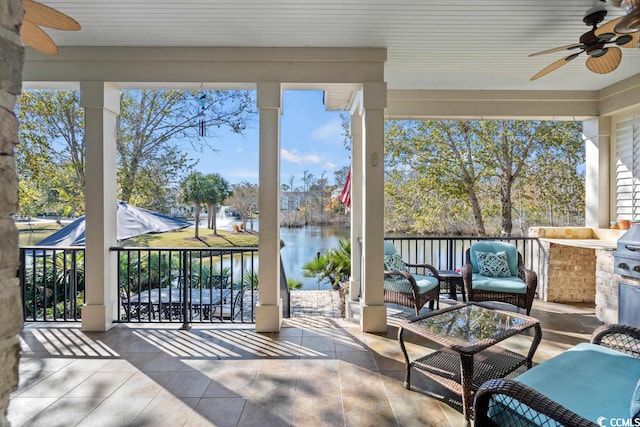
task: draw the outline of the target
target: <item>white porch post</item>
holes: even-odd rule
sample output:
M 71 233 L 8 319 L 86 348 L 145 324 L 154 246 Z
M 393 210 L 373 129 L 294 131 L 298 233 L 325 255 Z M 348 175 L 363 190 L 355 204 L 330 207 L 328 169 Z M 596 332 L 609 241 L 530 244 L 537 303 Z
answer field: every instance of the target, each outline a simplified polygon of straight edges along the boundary
M 280 330 L 283 310 L 279 287 L 280 275 L 280 211 L 279 206 L 280 184 L 280 125 L 281 103 L 281 83 L 257 83 L 257 104 L 259 111 L 259 200 L 260 222 L 259 255 L 259 298 L 256 309 L 256 332 L 276 332 Z
M 350 231 L 351 247 L 351 274 L 349 286 L 349 296 L 352 301 L 357 301 L 360 296 L 362 271 L 361 264 L 361 250 L 359 242 L 362 237 L 363 194 L 362 187 L 362 174 L 363 170 L 362 159 L 363 134 L 362 130 L 363 124 L 363 118 L 360 110 L 361 106 L 358 105 L 355 113 L 352 113 L 350 124 L 351 128 L 352 150 L 351 181 L 351 227 Z
M 368 82 L 363 84 L 364 131 L 363 158 L 363 182 L 362 186 L 363 204 L 363 297 L 361 301 L 361 329 L 366 332 L 386 332 L 387 328 L 386 307 L 384 303 L 383 286 L 383 249 L 384 227 L 384 109 L 386 105 L 386 83 L 380 82 Z
M 610 117 L 597 117 L 583 122 L 583 133 L 585 140 L 586 162 L 585 193 L 585 226 L 597 228 L 608 228 L 612 218 L 610 210 L 611 205 L 610 194 L 610 166 L 611 158 L 610 147 L 611 121 Z M 614 191 L 611 195 L 616 196 Z
M 82 106 L 85 110 L 86 172 L 85 198 L 86 214 L 85 293 L 86 304 L 82 309 L 82 331 L 104 331 L 114 326 L 113 322 L 117 317 L 117 282 L 116 257 L 109 248 L 116 245 L 116 120 L 120 110 L 120 92 L 101 81 L 85 81 L 80 84 Z

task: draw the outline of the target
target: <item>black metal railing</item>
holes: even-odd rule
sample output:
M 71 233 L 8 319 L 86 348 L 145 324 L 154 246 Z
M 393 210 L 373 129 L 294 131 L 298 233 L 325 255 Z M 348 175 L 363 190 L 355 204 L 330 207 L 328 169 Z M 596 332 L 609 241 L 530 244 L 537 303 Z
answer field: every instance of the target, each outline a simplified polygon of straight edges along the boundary
M 117 274 L 119 322 L 165 322 L 182 323 L 186 328 L 190 323 L 223 322 L 255 323 L 255 306 L 257 302 L 258 267 L 258 248 L 149 248 L 115 247 L 111 249 L 117 254 Z M 17 273 L 22 291 L 24 320 L 28 322 L 69 321 L 80 321 L 80 310 L 85 301 L 85 288 L 84 247 L 29 246 L 20 248 L 20 266 Z M 457 270 L 463 268 L 465 251 L 473 243 L 484 240 L 498 240 L 513 243 L 522 255 L 526 266 L 537 273 L 540 284 L 544 279 L 546 255 L 536 238 L 418 237 L 388 237 L 384 239 L 393 242 L 402 258 L 408 263 L 429 263 L 441 270 Z M 285 304 L 284 315 L 288 314 L 289 290 L 286 284 L 286 275 L 281 264 L 280 290 Z
M 84 293 L 84 264 L 85 252 L 83 247 L 28 246 L 20 248 L 20 266 L 17 274 L 21 287 L 24 321 L 37 321 L 41 322 L 58 321 L 76 321 L 80 319 L 80 309 L 85 302 Z
M 188 328 L 190 323 L 231 322 L 251 323 L 255 321 L 254 308 L 256 304 L 258 279 L 257 249 L 249 247 L 219 248 L 169 248 L 115 247 L 110 250 L 117 252 L 118 274 L 117 279 L 119 290 L 118 305 L 120 322 L 165 322 L 182 323 L 184 328 Z

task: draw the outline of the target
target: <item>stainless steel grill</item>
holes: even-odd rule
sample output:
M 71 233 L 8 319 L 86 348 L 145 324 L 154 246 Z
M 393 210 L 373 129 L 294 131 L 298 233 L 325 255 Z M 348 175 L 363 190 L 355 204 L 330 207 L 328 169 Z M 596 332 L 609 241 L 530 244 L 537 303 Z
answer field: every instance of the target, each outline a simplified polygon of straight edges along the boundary
M 614 260 L 614 272 L 623 276 L 640 279 L 640 225 L 636 225 L 632 227 L 617 240 L 617 250 L 613 252 Z

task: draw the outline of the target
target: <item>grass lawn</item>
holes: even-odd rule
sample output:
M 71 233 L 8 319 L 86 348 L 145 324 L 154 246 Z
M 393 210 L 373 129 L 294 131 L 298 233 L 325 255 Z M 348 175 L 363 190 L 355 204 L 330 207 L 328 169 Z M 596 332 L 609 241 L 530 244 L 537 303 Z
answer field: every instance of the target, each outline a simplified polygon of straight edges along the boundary
M 141 235 L 121 242 L 120 246 L 139 247 L 186 247 L 193 248 L 216 247 L 258 247 L 258 233 L 253 231 L 246 231 L 239 233 L 228 231 L 218 230 L 218 235 L 214 235 L 212 230 L 204 228 L 199 228 L 199 240 L 194 237 L 195 229 L 191 227 L 166 233 Z M 47 222 L 40 221 L 29 224 L 22 222 L 15 224 L 20 231 L 20 246 L 26 246 L 34 245 L 62 227 L 54 221 Z
M 22 222 L 16 223 L 16 227 L 19 231 L 28 232 L 28 230 L 45 231 L 56 231 L 64 227 L 53 221 L 47 222 L 41 221 L 43 222 L 31 222 L 30 224 L 26 222 Z
M 249 231 L 237 233 L 222 230 L 218 230 L 218 235 L 214 235 L 212 230 L 204 228 L 199 228 L 199 239 L 194 238 L 195 228 L 187 228 L 185 229 L 158 234 L 148 234 L 135 237 L 121 242 L 120 246 L 139 247 L 190 247 L 194 248 L 215 247 L 258 247 L 258 233 Z

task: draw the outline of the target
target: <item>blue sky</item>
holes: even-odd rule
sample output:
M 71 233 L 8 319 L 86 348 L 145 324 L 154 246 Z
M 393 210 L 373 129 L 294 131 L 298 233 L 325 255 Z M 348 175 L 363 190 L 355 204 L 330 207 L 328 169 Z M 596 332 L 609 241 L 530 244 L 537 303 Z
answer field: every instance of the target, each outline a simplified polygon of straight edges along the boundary
M 349 153 L 343 146 L 340 112 L 329 112 L 325 110 L 322 100 L 324 94 L 320 91 L 285 91 L 283 95 L 283 114 L 281 118 L 281 182 L 289 184 L 290 176 L 294 176 L 294 186 L 301 186 L 305 169 L 318 179 L 324 171 L 329 184 L 335 184 L 333 172 L 349 164 Z M 201 160 L 196 168 L 203 173 L 219 173 L 232 184 L 244 181 L 258 184 L 258 150 L 259 142 L 257 118 L 245 135 L 237 135 L 223 130 L 210 139 L 210 144 L 219 151 L 215 152 L 205 148 L 204 152 L 190 151 L 190 155 Z

